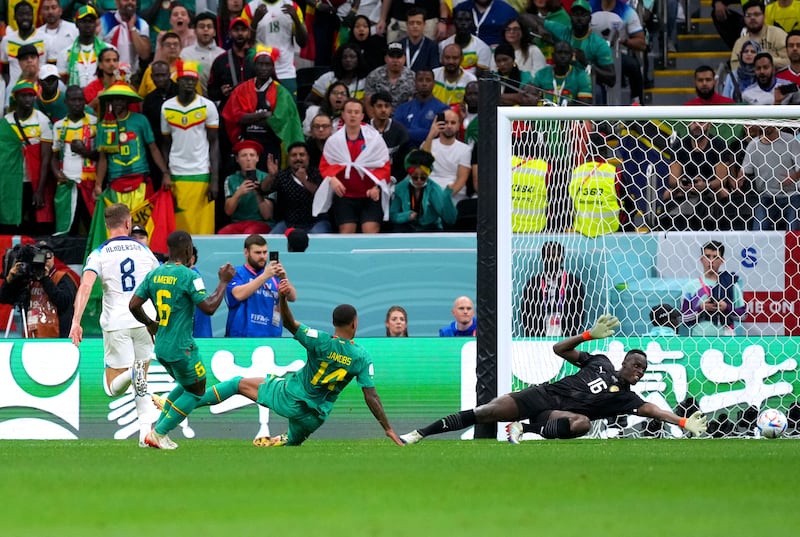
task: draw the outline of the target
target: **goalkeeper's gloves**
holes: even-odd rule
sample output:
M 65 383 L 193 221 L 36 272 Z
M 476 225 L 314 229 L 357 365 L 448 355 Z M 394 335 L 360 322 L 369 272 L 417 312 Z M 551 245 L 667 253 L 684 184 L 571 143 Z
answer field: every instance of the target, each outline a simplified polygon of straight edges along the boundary
M 612 336 L 619 325 L 619 320 L 615 317 L 608 314 L 604 314 L 598 318 L 591 330 L 584 334 L 584 340 L 593 339 L 603 339 Z
M 707 419 L 705 415 L 699 411 L 686 418 L 682 418 L 679 425 L 687 431 L 691 433 L 694 437 L 698 437 L 707 431 Z

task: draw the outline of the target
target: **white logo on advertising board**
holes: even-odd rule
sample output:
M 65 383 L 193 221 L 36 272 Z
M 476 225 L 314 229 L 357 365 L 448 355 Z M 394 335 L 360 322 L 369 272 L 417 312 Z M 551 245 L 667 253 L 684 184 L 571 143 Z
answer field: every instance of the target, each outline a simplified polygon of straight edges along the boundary
M 12 368 L 12 352 L 15 342 L 2 342 L 0 346 L 0 410 L 8 408 L 26 409 L 32 416 L 0 421 L 0 439 L 77 439 L 80 422 L 80 386 L 78 370 L 79 350 L 69 342 L 25 342 L 21 354 L 21 368 Z M 29 393 L 19 386 L 17 379 L 27 378 L 35 384 L 47 388 L 40 391 L 53 394 L 48 396 Z

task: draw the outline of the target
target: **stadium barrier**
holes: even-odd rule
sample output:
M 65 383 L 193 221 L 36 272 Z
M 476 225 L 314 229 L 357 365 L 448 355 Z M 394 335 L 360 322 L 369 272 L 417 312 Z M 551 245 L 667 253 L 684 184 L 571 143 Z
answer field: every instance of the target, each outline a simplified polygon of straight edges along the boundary
M 132 392 L 110 399 L 103 390 L 103 345 L 101 339 L 85 339 L 78 350 L 69 340 L 0 341 L 0 439 L 122 439 L 138 437 L 138 426 Z M 375 383 L 393 426 L 399 431 L 430 421 L 459 407 L 459 361 L 462 338 L 358 339 L 373 357 Z M 263 377 L 269 374 L 282 375 L 299 368 L 305 361 L 305 350 L 295 340 L 283 339 L 202 339 L 197 342 L 208 373 L 207 386 L 236 376 Z M 236 396 L 222 404 L 196 410 L 172 436 L 177 441 L 185 437 L 250 439 L 263 434 L 280 434 L 286 431 L 286 420 L 269 413 L 242 396 Z M 314 438 L 380 438 L 384 434 L 364 402 L 362 393 L 355 381 L 341 395 L 330 418 Z M 152 362 L 149 375 L 151 392 L 163 394 L 176 386 L 160 364 Z
M 800 394 L 800 377 L 797 363 L 800 341 L 793 338 L 621 338 L 585 343 L 582 350 L 604 352 L 618 366 L 626 349 L 643 348 L 649 356 L 649 370 L 635 389 L 649 402 L 672 408 L 692 396 L 701 410 L 715 417 L 724 412 L 734 420 L 749 408 L 778 408 L 787 413 Z M 107 397 L 102 388 L 102 341 L 89 339 L 78 349 L 67 341 L 0 341 L 0 439 L 117 439 L 136 438 L 138 427 L 131 393 L 115 398 Z M 376 386 L 395 430 L 403 432 L 475 403 L 475 340 L 471 338 L 364 338 L 358 340 L 373 357 Z M 305 356 L 302 346 L 289 339 L 263 340 L 211 339 L 198 341 L 207 368 L 209 385 L 236 376 L 282 375 L 301 367 Z M 250 439 L 261 434 L 279 434 L 285 431 L 286 421 L 238 395 L 223 404 L 195 411 L 173 437 Z M 342 393 L 327 423 L 315 434 L 314 438 L 376 438 L 383 434 L 364 403 L 361 392 L 354 383 Z M 535 363 L 512 362 L 513 388 L 555 380 L 575 370 L 552 353 L 553 339 L 517 340 L 514 345 L 530 347 L 514 356 L 537 356 Z M 151 365 L 151 391 L 165 394 L 175 385 L 156 361 Z M 643 426 L 639 418 L 631 417 L 627 426 L 632 431 Z
M 728 232 L 615 233 L 591 239 L 574 233 L 554 234 L 514 234 L 513 273 L 522 276 L 531 275 L 541 270 L 540 244 L 551 239 L 564 244 L 566 269 L 576 274 L 587 287 L 585 323 L 590 323 L 602 312 L 614 313 L 621 321 L 620 336 L 640 336 L 650 331 L 650 308 L 663 302 L 679 307 L 682 286 L 700 274 L 699 253 L 703 243 L 716 239 L 726 246 L 725 269 L 736 273 L 742 284 L 749 310 L 738 335 L 800 335 L 800 307 L 794 289 L 800 288 L 800 264 L 793 262 L 794 245 L 800 241 L 800 232 Z M 440 327 L 450 322 L 451 301 L 462 294 L 476 298 L 476 237 L 470 234 L 403 234 L 374 237 L 313 236 L 307 253 L 287 253 L 284 236 L 267 236 L 270 248 L 281 252 L 281 260 L 300 296 L 292 307 L 296 317 L 310 326 L 330 327 L 330 310 L 341 302 L 350 302 L 359 310 L 359 337 L 383 337 L 385 313 L 392 304 L 402 305 L 408 312 L 410 336 L 418 337 L 436 336 Z M 215 285 L 218 268 L 226 262 L 242 264 L 242 237 L 195 237 L 200 254 L 199 268 L 208 289 Z M 223 304 L 212 319 L 214 337 L 223 337 L 228 308 Z M 521 290 L 527 280 L 516 278 L 513 307 L 514 326 L 519 326 Z M 86 334 L 99 335 L 99 326 L 91 330 L 87 320 L 83 323 Z M 8 309 L 0 317 L 5 326 Z

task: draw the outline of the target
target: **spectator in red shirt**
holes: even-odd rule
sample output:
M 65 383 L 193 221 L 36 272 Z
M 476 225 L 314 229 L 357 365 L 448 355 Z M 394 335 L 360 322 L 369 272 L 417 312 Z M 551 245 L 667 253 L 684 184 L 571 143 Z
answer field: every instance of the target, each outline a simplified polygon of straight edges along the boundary
M 709 65 L 701 65 L 695 69 L 694 79 L 695 89 L 697 97 L 684 103 L 686 105 L 712 105 L 735 104 L 732 99 L 723 96 L 716 92 L 715 88 L 716 84 L 715 76 L 715 72 Z
M 323 212 L 330 206 L 340 233 L 355 233 L 360 225 L 362 233 L 379 233 L 382 221 L 388 217 L 391 164 L 388 149 L 381 135 L 371 126 L 362 124 L 364 117 L 364 104 L 360 101 L 352 98 L 345 103 L 342 115 L 345 125 L 328 139 L 325 145 L 319 168 L 324 180 L 315 197 L 315 215 Z

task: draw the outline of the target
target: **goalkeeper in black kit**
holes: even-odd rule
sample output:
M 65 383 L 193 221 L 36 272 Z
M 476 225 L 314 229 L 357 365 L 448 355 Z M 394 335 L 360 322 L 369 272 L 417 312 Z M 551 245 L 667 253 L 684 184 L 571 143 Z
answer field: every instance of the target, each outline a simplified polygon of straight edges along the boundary
M 620 323 L 614 316 L 602 315 L 591 330 L 558 342 L 552 348 L 557 355 L 580 368 L 578 372 L 553 383 L 538 385 L 497 397 L 488 403 L 472 409 L 455 413 L 438 420 L 423 428 L 415 430 L 400 437 L 407 444 L 416 443 L 428 436 L 463 429 L 478 423 L 511 422 L 507 428 L 510 443 L 518 443 L 523 432 L 535 432 L 548 439 L 579 437 L 589 432 L 592 420 L 615 417 L 622 414 L 632 414 L 657 419 L 678 425 L 696 437 L 706 432 L 706 417 L 698 411 L 689 417 L 682 417 L 643 400 L 629 388 L 639 381 L 647 369 L 647 356 L 642 350 L 632 350 L 627 353 L 619 371 L 615 370 L 607 356 L 599 354 L 592 355 L 575 349 L 581 342 L 610 337 Z M 523 426 L 517 420 L 530 419 L 530 425 Z

